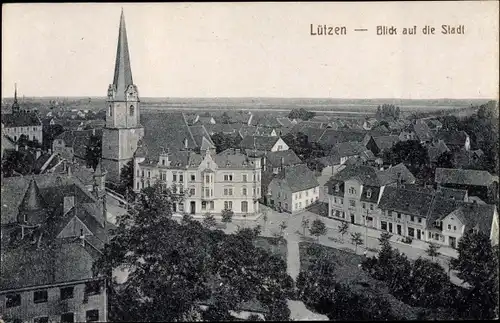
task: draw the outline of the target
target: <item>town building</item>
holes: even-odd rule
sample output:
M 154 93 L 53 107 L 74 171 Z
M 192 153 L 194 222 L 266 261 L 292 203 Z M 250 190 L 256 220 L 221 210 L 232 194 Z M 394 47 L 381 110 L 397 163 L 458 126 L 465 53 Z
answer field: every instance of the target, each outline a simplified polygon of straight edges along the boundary
M 486 171 L 479 170 L 465 169 L 436 168 L 435 175 L 435 182 L 438 187 L 444 187 L 460 189 L 465 189 L 470 196 L 476 196 L 484 200 L 488 200 L 494 202 L 498 195 L 498 183 L 499 181 L 498 176 L 493 175 Z
M 133 82 L 124 15 L 122 10 L 120 21 L 116 60 L 115 65 L 113 83 L 109 85 L 107 96 L 107 103 L 106 124 L 103 129 L 102 144 L 102 150 L 103 166 L 108 172 L 108 180 L 116 184 L 119 180 L 122 167 L 133 159 L 139 140 L 143 138 L 144 134 L 144 129 L 140 122 L 140 100 L 137 86 Z
M 463 193 L 455 192 L 450 196 L 450 192 L 437 192 L 433 193 L 408 189 L 404 185 L 399 187 L 390 186 L 385 189 L 379 201 L 380 217 L 378 229 L 409 238 L 436 243 L 456 248 L 461 237 L 469 230 L 478 230 L 489 236 L 493 245 L 498 244 L 498 212 L 495 205 L 472 203 L 460 199 Z
M 469 151 L 471 144 L 469 135 L 464 131 L 449 131 L 439 130 L 435 136 L 436 140 L 441 140 L 453 151 L 458 151 L 462 150 Z
M 206 140 L 199 153 L 191 151 L 187 148 L 185 150 L 171 151 L 166 147 L 156 155 L 148 152 L 146 146 L 140 146 L 135 157 L 134 187 L 136 192 L 157 182 L 166 189 L 170 188 L 174 194 L 185 195 L 185 199 L 181 202 L 174 204 L 174 212 L 196 214 L 203 214 L 207 213 L 219 214 L 225 209 L 230 209 L 237 215 L 251 215 L 259 212 L 258 200 L 261 196 L 261 162 L 259 157 L 253 158 L 245 155 L 234 149 L 229 149 L 216 155 L 214 147 Z M 184 144 L 188 145 L 187 139 Z
M 268 152 L 272 152 L 288 150 L 289 146 L 285 143 L 281 137 L 273 136 L 257 136 L 248 136 L 244 137 L 240 143 L 240 147 L 244 152 L 251 151 Z
M 271 207 L 276 207 L 290 213 L 300 211 L 304 209 L 315 202 L 319 199 L 319 184 L 313 172 L 304 164 L 283 167 L 277 175 L 277 176 L 272 179 L 268 187 L 267 199 Z
M 97 172 L 94 177 L 95 183 L 93 193 L 89 192 L 79 181 L 69 174 L 57 174 L 38 175 L 31 177 L 16 177 L 4 178 L 2 184 L 1 272 L 0 281 L 0 312 L 4 321 L 43 322 L 57 322 L 107 321 L 107 297 L 104 278 L 93 273 L 92 268 L 94 260 L 98 258 L 113 226 L 107 221 L 104 197 L 105 172 Z
M 35 141 L 41 144 L 43 139 L 42 128 L 42 123 L 37 113 L 32 111 L 21 110 L 17 98 L 17 86 L 14 95 L 14 101 L 12 105 L 12 112 L 9 114 L 2 114 L 1 118 L 2 128 L 3 132 L 15 141 L 17 141 L 23 136 L 30 141 Z
M 71 161 L 77 161 L 81 163 L 85 163 L 87 151 L 87 147 L 90 145 L 92 140 L 101 141 L 103 134 L 103 129 L 92 129 L 88 130 L 71 130 L 65 131 L 57 136 L 55 138 L 52 144 L 52 151 L 59 154 L 64 158 Z
M 349 165 L 330 178 L 326 185 L 329 196 L 329 216 L 341 220 L 348 221 L 353 224 L 358 224 L 365 225 L 369 227 L 377 228 L 378 224 L 378 212 L 377 205 L 384 190 L 389 184 L 397 183 L 401 184 L 406 183 L 415 183 L 415 178 L 403 164 L 399 164 L 386 170 L 379 170 L 374 167 L 363 165 Z
M 376 136 L 368 135 L 364 138 L 363 143 L 366 148 L 373 152 L 374 155 L 379 155 L 386 151 L 390 150 L 396 143 L 400 141 L 399 136 L 392 135 L 380 136 Z

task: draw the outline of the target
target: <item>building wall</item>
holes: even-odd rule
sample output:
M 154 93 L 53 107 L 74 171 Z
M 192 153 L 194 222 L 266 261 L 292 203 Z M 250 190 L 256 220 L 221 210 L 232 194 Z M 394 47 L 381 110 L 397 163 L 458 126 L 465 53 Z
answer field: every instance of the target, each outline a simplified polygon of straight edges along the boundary
M 41 144 L 43 139 L 42 134 L 42 126 L 40 125 L 38 126 L 34 126 L 12 127 L 4 127 L 5 133 L 10 137 L 15 140 L 18 140 L 22 134 L 27 136 L 29 140 L 33 140 L 35 139 Z
M 283 138 L 279 138 L 275 144 L 272 148 L 271 150 L 272 152 L 288 150 L 289 148 L 289 146 L 281 139 Z
M 189 193 L 181 208 L 176 210 L 193 213 L 191 202 L 194 202 L 194 214 L 203 214 L 208 212 L 216 214 L 221 213 L 226 205 L 232 205 L 233 213 L 246 214 L 258 213 L 259 209 L 257 199 L 261 198 L 261 174 L 260 163 L 255 165 L 255 168 L 235 169 L 219 169 L 214 167 L 214 172 L 210 174 L 204 172 L 204 167 L 184 169 L 179 169 L 164 167 L 158 165 L 144 166 L 139 165 L 140 160 L 136 158 L 136 164 L 134 176 L 134 189 L 136 192 L 145 187 L 152 186 L 158 181 L 166 187 L 172 188 L 175 183 L 175 193 L 181 194 L 181 186 L 183 192 Z M 211 176 L 210 183 L 206 182 L 205 174 Z M 247 212 L 243 208 L 242 201 L 247 202 Z M 207 201 L 207 205 L 204 209 L 202 201 Z M 206 196 L 207 190 L 205 189 L 209 189 L 209 196 Z M 191 176 L 195 176 L 193 181 Z
M 74 313 L 74 322 L 86 322 L 86 311 L 98 309 L 99 313 L 99 321 L 103 322 L 107 321 L 107 297 L 104 286 L 102 287 L 100 293 L 95 295 L 90 295 L 85 298 L 85 283 L 80 282 L 76 284 L 62 284 L 39 288 L 35 288 L 19 292 L 21 295 L 21 306 L 6 308 L 6 295 L 11 294 L 4 291 L 0 291 L 0 313 L 2 313 L 3 319 L 19 319 L 25 322 L 33 323 L 35 318 L 40 317 L 48 316 L 49 321 L 60 322 L 62 314 L 70 312 Z M 65 300 L 61 300 L 60 293 L 60 287 L 74 286 L 73 298 Z M 34 303 L 34 291 L 47 290 L 48 297 L 46 302 L 40 303 Z
M 305 190 L 297 192 L 294 192 L 292 198 L 292 212 L 299 211 L 304 209 L 311 204 L 319 200 L 319 185 L 316 187 Z
M 430 240 L 426 229 L 427 227 L 426 219 L 424 217 L 420 217 L 400 212 L 393 210 L 382 210 L 378 213 L 379 217 L 377 225 L 377 229 L 384 231 L 387 231 L 393 234 L 402 236 L 406 237 L 410 237 L 414 239 L 418 239 L 418 232 L 420 232 L 420 240 L 425 241 Z M 400 226 L 401 233 L 398 232 L 398 226 Z M 413 228 L 413 236 L 411 236 L 410 232 Z
M 451 238 L 455 238 L 455 248 L 457 245 L 459 240 L 463 235 L 465 227 L 459 219 L 452 213 L 443 219 L 442 234 L 444 237 L 444 244 L 450 246 L 451 244 Z
M 294 210 L 292 203 L 292 193 L 289 187 L 281 180 L 276 178 L 271 181 L 268 187 L 267 194 L 268 192 L 268 201 L 269 205 L 279 206 L 280 207 L 288 212 L 293 212 Z

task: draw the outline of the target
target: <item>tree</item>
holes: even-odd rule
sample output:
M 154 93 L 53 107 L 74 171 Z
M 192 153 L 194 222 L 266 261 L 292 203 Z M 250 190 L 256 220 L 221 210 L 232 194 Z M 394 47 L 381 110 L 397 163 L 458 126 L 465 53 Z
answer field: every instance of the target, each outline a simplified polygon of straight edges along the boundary
M 263 211 L 262 217 L 263 223 L 264 221 L 264 224 L 263 228 L 265 232 L 267 222 L 268 220 L 268 216 L 267 211 Z
M 343 241 L 343 236 L 348 232 L 349 224 L 350 223 L 342 221 L 340 225 L 338 227 L 338 231 L 341 235 Z
M 312 222 L 311 227 L 309 230 L 311 235 L 316 236 L 318 241 L 319 241 L 319 237 L 326 234 L 327 233 L 327 229 L 325 223 L 320 219 L 316 219 Z
M 303 236 L 307 235 L 306 234 L 306 229 L 309 228 L 309 224 L 310 220 L 304 216 L 302 219 L 301 224 L 301 225 L 303 229 Z
M 496 308 L 498 305 L 498 253 L 494 252 L 494 249 L 488 236 L 479 231 L 468 230 L 459 241 L 458 246 L 458 258 L 451 261 L 453 269 L 458 271 L 457 276 L 470 286 L 465 296 L 466 300 L 464 303 L 463 313 L 467 318 L 482 319 L 492 319 L 495 315 Z
M 355 233 L 351 233 L 351 241 L 355 246 L 355 253 L 357 253 L 357 248 L 358 246 L 363 244 L 363 240 L 361 234 L 362 233 L 357 232 Z
M 92 167 L 95 170 L 102 156 L 101 157 L 102 145 L 102 137 L 97 135 L 91 135 L 89 139 L 89 141 L 86 147 L 86 153 L 85 157 L 87 164 L 88 167 Z
M 284 231 L 287 227 L 287 225 L 285 221 L 282 221 L 282 222 L 279 227 L 280 227 L 280 232 L 282 236 L 284 232 Z
M 219 153 L 227 149 L 232 148 L 238 148 L 241 141 L 241 137 L 238 135 L 229 135 L 222 133 L 216 133 L 211 136 L 212 141 L 213 141 L 216 148 L 216 153 Z
M 121 285 L 109 278 L 110 301 L 110 321 L 174 321 L 191 320 L 200 316 L 205 320 L 231 320 L 230 311 L 238 308 L 240 304 L 254 300 L 269 310 L 265 320 L 289 320 L 288 306 L 280 309 L 293 289 L 293 281 L 286 271 L 286 263 L 280 258 L 261 248 L 255 247 L 254 239 L 258 233 L 251 229 L 243 229 L 234 234 L 227 235 L 219 230 L 207 230 L 199 222 L 190 220 L 180 223 L 172 219 L 172 206 L 180 198 L 169 191 L 163 192 L 160 185 L 156 184 L 152 187 L 142 190 L 130 211 L 118 218 L 118 226 L 109 242 L 104 247 L 102 256 L 94 263 L 95 274 L 110 276 L 113 269 L 120 268 L 126 269 L 130 274 Z M 213 300 L 207 311 L 200 311 L 198 303 Z
M 443 293 L 445 290 L 445 294 L 449 294 L 447 286 L 451 283 L 444 269 L 438 264 L 426 259 L 418 258 L 413 265 L 411 277 L 412 294 L 411 298 L 413 305 L 428 308 L 435 308 L 447 305 L 442 303 L 448 298 Z
M 209 228 L 215 227 L 217 223 L 215 218 L 213 214 L 207 213 L 205 213 L 204 216 L 203 223 L 204 227 Z
M 434 261 L 434 258 L 439 256 L 440 254 L 438 251 L 440 247 L 440 246 L 434 243 L 429 243 L 428 249 L 426 251 L 427 255 L 430 256 Z
M 20 149 L 17 151 L 7 151 L 3 157 L 2 164 L 2 171 L 5 177 L 9 177 L 14 175 L 14 173 L 25 175 L 32 174 L 34 169 L 34 165 L 36 160 L 35 154 L 29 149 Z
M 303 108 L 299 108 L 301 109 L 292 109 L 292 111 L 288 114 L 288 118 L 292 119 L 301 119 L 305 121 L 310 119 L 313 118 L 316 114 L 313 112 L 308 111 Z
M 42 127 L 42 133 L 43 141 L 42 146 L 43 150 L 47 150 L 52 148 L 52 145 L 53 141 L 56 137 L 64 132 L 64 129 L 62 125 L 56 124 L 55 125 L 51 125 L 45 126 Z
M 445 168 L 453 168 L 455 167 L 454 162 L 454 157 L 452 152 L 448 151 L 447 151 L 443 153 L 437 158 L 436 165 L 436 167 Z
M 120 181 L 117 190 L 120 194 L 124 195 L 128 200 L 129 202 L 135 200 L 134 185 L 134 164 L 133 160 L 128 161 L 122 168 L 120 174 Z
M 232 222 L 232 218 L 234 214 L 235 213 L 231 210 L 229 209 L 225 209 L 221 211 L 222 221 L 224 223 L 228 223 Z

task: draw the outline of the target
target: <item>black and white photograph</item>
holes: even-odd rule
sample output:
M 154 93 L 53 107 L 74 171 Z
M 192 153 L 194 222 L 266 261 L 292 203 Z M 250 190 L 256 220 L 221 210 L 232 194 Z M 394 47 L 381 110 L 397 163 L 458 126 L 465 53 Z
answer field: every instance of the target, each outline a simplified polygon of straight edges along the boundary
M 2 5 L 0 323 L 255 321 L 364 321 L 499 320 L 499 1 L 375 1 L 371 2 L 331 2 L 11 3 Z

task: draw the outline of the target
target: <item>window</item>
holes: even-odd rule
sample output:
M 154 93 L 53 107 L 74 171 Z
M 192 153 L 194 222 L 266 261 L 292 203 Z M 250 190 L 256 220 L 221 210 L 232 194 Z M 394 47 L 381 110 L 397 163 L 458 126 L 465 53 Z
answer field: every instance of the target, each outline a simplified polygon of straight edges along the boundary
M 210 201 L 210 209 L 213 210 L 214 208 L 214 201 Z
M 201 205 L 202 209 L 202 210 L 206 210 L 207 206 L 207 202 L 206 201 L 202 201 Z
M 248 212 L 248 202 L 246 201 L 242 201 L 241 204 L 241 212 L 245 213 Z
M 167 173 L 163 172 L 161 174 L 161 180 L 166 181 L 167 179 Z
M 385 231 L 387 231 L 387 222 L 383 221 L 381 221 L 381 229 Z
M 195 180 L 195 174 L 191 174 L 190 179 L 193 183 Z
M 73 323 L 74 321 L 74 313 L 66 313 L 61 315 L 61 323 Z
M 165 159 L 162 159 L 162 165 L 165 166 Z
M 224 181 L 232 181 L 233 179 L 233 178 L 232 174 L 225 174 L 224 177 Z
M 179 194 L 184 194 L 184 190 L 183 185 L 180 185 L 179 188 Z
M 16 307 L 21 305 L 21 295 L 19 294 L 10 294 L 6 296 L 6 306 L 7 308 Z
M 410 216 L 410 221 L 414 222 L 415 221 L 414 216 Z
M 408 234 L 410 237 L 414 237 L 415 235 L 414 228 L 409 227 L 408 230 Z
M 454 225 L 453 230 L 456 231 L 457 229 L 456 225 L 455 227 Z
M 34 303 L 42 303 L 47 302 L 48 294 L 47 290 L 42 290 L 40 291 L 35 291 L 33 294 L 33 299 Z
M 374 210 L 374 205 L 372 204 L 370 204 L 370 210 Z
M 370 190 L 369 188 L 367 191 L 367 198 L 371 198 L 372 192 L 371 188 Z
M 148 172 L 148 178 L 152 177 L 151 176 L 151 172 L 149 170 Z
M 99 320 L 99 311 L 96 309 L 92 310 L 86 311 L 86 321 L 89 322 L 95 322 Z
M 448 224 L 448 230 L 451 230 L 451 226 L 452 225 Z
M 420 218 L 417 218 L 417 222 L 420 223 L 422 223 L 422 218 L 418 217 Z
M 339 184 L 336 184 L 335 187 L 335 191 L 338 192 L 339 192 Z
M 349 193 L 352 194 L 356 194 L 356 189 L 354 187 L 350 187 L 352 188 L 349 188 Z
M 49 322 L 48 317 L 49 316 L 42 316 L 44 317 L 40 317 L 34 318 L 34 323 L 47 323 Z
M 224 201 L 224 208 L 228 210 L 231 210 L 232 208 L 232 201 Z
M 184 211 L 184 205 L 182 202 L 178 204 L 179 206 L 179 210 L 180 212 Z
M 245 188 L 242 188 L 242 195 L 245 196 L 247 195 L 247 188 L 243 187 Z
M 261 188 L 257 187 L 257 195 L 261 194 L 260 193 L 260 189 Z
M 137 189 L 140 189 L 140 186 L 138 185 L 140 185 L 138 181 L 137 184 Z
M 183 182 L 183 174 L 179 174 L 179 182 Z
M 112 116 L 112 107 L 113 106 L 109 105 L 108 110 L 108 115 L 111 116 Z
M 247 174 L 243 174 L 242 176 L 242 180 L 243 182 L 247 182 Z
M 253 195 L 256 195 L 256 190 L 257 189 L 253 188 Z M 269 194 L 272 195 L 272 193 L 273 192 L 269 191 Z
M 144 170 L 142 170 L 141 173 L 142 177 L 144 177 Z
M 137 172 L 137 176 L 140 176 L 140 172 L 138 168 Z
M 65 287 L 60 289 L 60 296 L 61 300 L 64 300 L 73 298 L 74 287 L 72 286 L 70 287 Z
M 338 203 L 337 202 L 337 200 L 334 196 L 334 204 Z
M 356 204 L 355 200 L 349 200 L 349 203 L 351 207 L 355 207 L 356 205 Z
M 210 183 L 210 175 L 205 175 L 205 183 Z
M 210 189 L 209 188 L 205 188 L 205 197 L 210 197 Z
M 340 204 L 343 204 L 343 199 L 341 197 L 340 201 Z
M 129 109 L 129 114 L 130 116 L 134 116 L 134 110 L 135 110 L 133 105 L 131 105 Z
M 364 203 L 362 203 L 362 208 L 365 209 L 366 209 L 366 204 Z
M 401 219 L 401 213 L 397 213 L 397 218 L 400 219 Z
M 95 295 L 100 293 L 100 288 L 101 286 L 100 281 L 93 281 L 91 282 L 87 282 L 85 285 L 85 295 Z
M 224 188 L 224 196 L 227 196 L 228 194 L 228 189 L 226 188 Z
M 177 180 L 177 174 L 174 173 L 173 176 L 173 182 L 176 182 Z
M 195 194 L 195 188 L 190 188 L 189 194 L 192 196 L 196 195 Z

